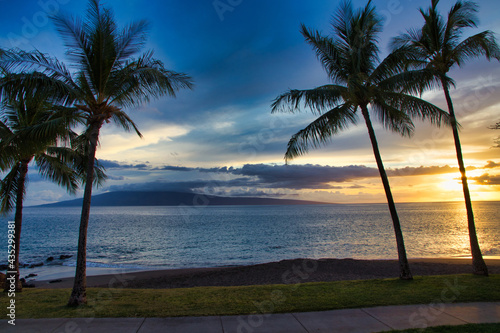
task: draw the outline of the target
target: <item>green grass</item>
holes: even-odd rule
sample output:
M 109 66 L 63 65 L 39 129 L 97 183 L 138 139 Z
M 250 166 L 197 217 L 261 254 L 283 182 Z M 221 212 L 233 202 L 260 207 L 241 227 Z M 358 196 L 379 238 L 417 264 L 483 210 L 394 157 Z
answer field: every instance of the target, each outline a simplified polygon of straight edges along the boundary
M 180 289 L 124 289 L 88 288 L 88 305 L 77 308 L 69 308 L 65 306 L 70 294 L 70 289 L 27 289 L 16 295 L 16 318 L 108 317 L 148 317 L 234 315 L 267 312 L 279 313 L 313 311 L 389 305 L 420 304 L 446 302 L 500 301 L 500 275 L 493 275 L 489 277 L 482 277 L 470 275 L 450 275 L 446 276 L 416 277 L 413 281 L 404 281 L 396 279 L 326 282 L 322 283 L 307 283 L 295 285 L 276 285 L 229 287 L 203 287 Z M 8 301 L 7 294 L 0 295 L 0 307 L 4 309 Z
M 496 323 L 492 324 L 472 324 L 456 326 L 441 326 L 424 329 L 411 329 L 405 330 L 391 331 L 389 332 L 396 333 L 457 333 L 496 333 L 500 332 L 500 323 Z

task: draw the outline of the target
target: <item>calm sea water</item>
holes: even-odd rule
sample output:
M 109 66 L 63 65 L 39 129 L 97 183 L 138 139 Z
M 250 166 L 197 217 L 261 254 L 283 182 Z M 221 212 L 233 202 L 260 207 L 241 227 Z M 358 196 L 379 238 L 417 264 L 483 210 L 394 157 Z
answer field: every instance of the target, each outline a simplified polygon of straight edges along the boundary
M 165 207 L 93 207 L 88 232 L 88 256 L 89 266 L 97 267 L 152 268 L 172 268 L 201 267 L 250 264 L 296 258 L 349 258 L 364 259 L 397 258 L 395 239 L 387 204 L 360 204 L 356 205 L 287 206 L 213 206 L 193 208 Z M 406 203 L 397 205 L 409 257 L 445 257 L 470 255 L 465 209 L 463 203 Z M 76 255 L 80 208 L 26 208 L 24 216 L 21 244 L 21 261 L 27 263 L 43 262 L 50 256 L 58 258 L 61 254 Z M 474 204 L 478 235 L 484 255 L 500 256 L 500 202 L 479 202 Z M 6 232 L 7 221 L 13 216 L 1 218 L 0 222 L 4 229 L 1 236 L 1 253 L 7 253 Z M 63 261 L 55 260 L 51 265 L 75 266 L 75 257 Z M 6 263 L 6 256 L 0 262 Z

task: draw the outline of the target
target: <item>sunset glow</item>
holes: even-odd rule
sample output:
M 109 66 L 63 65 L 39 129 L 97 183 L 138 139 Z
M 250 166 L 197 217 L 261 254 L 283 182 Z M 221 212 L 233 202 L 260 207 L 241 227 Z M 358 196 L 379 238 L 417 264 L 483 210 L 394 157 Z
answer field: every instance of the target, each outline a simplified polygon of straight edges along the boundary
M 338 1 L 315 1 L 313 5 L 303 1 L 244 1 L 222 15 L 215 10 L 211 1 L 198 1 L 196 6 L 183 1 L 150 1 L 146 7 L 141 1 L 107 0 L 106 5 L 113 7 L 119 22 L 145 18 L 152 24 L 146 49 L 155 49 L 155 54 L 167 67 L 191 75 L 196 85 L 192 91 L 181 91 L 176 98 L 164 98 L 127 111 L 143 134 L 143 138 L 110 125 L 103 129 L 97 156 L 106 167 L 109 178 L 104 187 L 96 190 L 94 194 L 118 190 L 174 190 L 236 196 L 262 196 L 314 200 L 337 203 L 378 203 L 386 200 L 366 130 L 363 121 L 334 137 L 330 143 L 293 160 L 285 167 L 283 158 L 289 138 L 316 118 L 309 112 L 290 114 L 271 114 L 271 102 L 287 88 L 305 89 L 327 84 L 328 80 L 313 51 L 298 31 L 301 23 L 328 33 L 331 16 L 338 6 Z M 458 120 L 461 125 L 460 136 L 473 200 L 500 200 L 500 148 L 493 147 L 500 131 L 488 129 L 500 120 L 500 66 L 497 60 L 488 62 L 483 57 L 449 73 L 456 83 L 451 92 Z M 427 123 L 416 122 L 414 137 L 404 138 L 387 131 L 374 119 L 377 138 L 396 202 L 461 201 L 463 197 L 451 128 L 437 128 Z M 23 6 L 2 1 L 0 44 L 2 48 L 38 49 L 66 61 L 61 40 L 49 20 L 27 36 L 26 22 L 45 13 L 35 0 Z M 399 33 L 422 24 L 418 9 L 425 2 L 399 1 L 396 8 L 389 7 L 387 0 L 374 0 L 374 4 L 386 19 L 379 43 L 382 58 L 387 55 L 390 39 Z M 31 170 L 27 206 L 74 198 L 55 185 L 42 180 L 36 172 Z M 469 33 L 486 30 L 499 31 L 498 1 L 479 1 L 480 26 Z M 60 11 L 72 13 L 85 12 L 86 0 L 60 3 Z M 424 92 L 423 98 L 445 110 L 446 105 L 442 90 Z M 441 0 L 440 6 L 448 9 L 455 0 Z

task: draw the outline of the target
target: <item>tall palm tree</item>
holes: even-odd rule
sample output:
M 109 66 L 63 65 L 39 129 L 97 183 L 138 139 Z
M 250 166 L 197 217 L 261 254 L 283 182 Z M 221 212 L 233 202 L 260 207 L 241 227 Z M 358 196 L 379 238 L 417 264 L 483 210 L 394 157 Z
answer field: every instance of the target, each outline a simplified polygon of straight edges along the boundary
M 466 207 L 474 274 L 488 276 L 488 270 L 482 255 L 477 237 L 470 194 L 459 136 L 459 128 L 450 93 L 451 82 L 445 78 L 450 70 L 456 66 L 462 67 L 467 60 L 484 56 L 489 60 L 493 58 L 500 60 L 500 51 L 492 31 L 484 31 L 462 40 L 461 39 L 463 33 L 466 28 L 477 27 L 477 5 L 470 1 L 457 1 L 450 10 L 445 21 L 437 8 L 439 0 L 431 0 L 431 5 L 427 10 L 419 9 L 425 23 L 421 29 L 408 30 L 406 33 L 394 38 L 392 43 L 395 48 L 405 47 L 411 54 L 410 58 L 421 60 L 417 64 L 435 70 L 442 86 L 446 100 L 451 123 L 458 163 L 461 176 Z
M 9 271 L 15 272 L 15 280 L 16 290 L 21 291 L 23 287 L 19 281 L 19 258 L 22 223 L 23 203 L 25 196 L 28 171 L 28 167 L 33 161 L 42 177 L 53 181 L 64 187 L 71 193 L 75 193 L 78 186 L 78 173 L 74 165 L 78 161 L 76 152 L 67 147 L 57 145 L 59 141 L 66 141 L 71 133 L 68 128 L 77 120 L 73 111 L 61 105 L 55 104 L 51 97 L 50 87 L 45 86 L 34 90 L 21 85 L 11 83 L 22 81 L 23 74 L 5 74 L 0 80 L 0 170 L 8 173 L 0 182 L 0 213 L 7 214 L 15 208 L 14 258 Z
M 60 62 L 37 52 L 4 56 L 3 66 L 25 69 L 34 67 L 43 69 L 52 79 L 52 84 L 65 91 L 76 101 L 75 106 L 82 111 L 86 119 L 85 137 L 88 143 L 86 152 L 88 156 L 87 169 L 79 234 L 77 264 L 73 289 L 67 305 L 74 306 L 86 303 L 86 248 L 93 179 L 94 175 L 92 171 L 101 128 L 106 123 L 112 121 L 128 131 L 133 130 L 137 135 L 142 136 L 135 124 L 123 108 L 137 105 L 162 96 L 175 96 L 176 90 L 193 87 L 190 76 L 165 69 L 162 62 L 154 58 L 152 51 L 145 52 L 134 58 L 144 47 L 148 27 L 148 23 L 143 20 L 132 23 L 120 31 L 113 13 L 109 8 L 102 8 L 99 0 L 90 0 L 85 19 L 72 18 L 61 14 L 53 18 L 56 26 L 65 43 L 68 55 L 77 71 L 74 75 Z
M 370 1 L 363 10 L 354 11 L 350 1 L 343 1 L 332 23 L 333 36 L 323 36 L 317 31 L 312 31 L 302 25 L 301 32 L 307 41 L 313 48 L 333 84 L 329 84 L 308 90 L 291 90 L 276 98 L 272 106 L 272 112 L 282 111 L 299 112 L 301 103 L 319 117 L 305 128 L 291 137 L 285 156 L 286 161 L 308 152 L 309 146 L 317 147 L 330 141 L 331 137 L 357 123 L 359 110 L 365 122 L 386 195 L 396 237 L 401 279 L 412 279 L 399 220 L 386 172 L 383 164 L 370 114 L 379 118 L 386 128 L 404 136 L 410 136 L 414 129 L 412 118 L 425 119 L 437 124 L 446 119 L 445 112 L 433 105 L 412 95 L 432 84 L 431 73 L 425 70 L 403 72 L 401 52 L 395 52 L 380 62 L 378 58 L 377 34 L 382 30 L 381 21 Z

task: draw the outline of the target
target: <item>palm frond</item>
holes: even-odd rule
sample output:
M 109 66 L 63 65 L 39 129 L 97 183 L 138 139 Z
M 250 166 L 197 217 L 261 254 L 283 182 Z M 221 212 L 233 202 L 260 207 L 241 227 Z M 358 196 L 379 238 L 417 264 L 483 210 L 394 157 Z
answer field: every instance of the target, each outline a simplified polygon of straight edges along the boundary
M 2 111 L 2 113 L 0 117 L 0 142 L 4 142 L 5 139 L 15 134 L 13 132 L 11 129 L 6 123 L 7 119 L 6 120 L 5 115 Z
M 383 59 L 370 75 L 368 80 L 373 84 L 377 84 L 397 75 L 414 68 L 422 67 L 426 62 L 426 55 L 409 45 L 403 45 L 398 48 L 393 50 L 387 57 Z
M 0 98 L 11 100 L 18 100 L 19 98 L 23 98 L 27 95 L 31 96 L 29 100 L 42 99 L 48 102 L 69 105 L 75 101 L 77 94 L 75 90 L 76 87 L 73 82 L 69 84 L 66 82 L 39 72 L 35 72 L 9 73 L 0 78 Z
M 88 105 L 92 105 L 97 104 L 96 96 L 97 92 L 93 90 L 93 86 L 92 88 L 90 83 L 91 79 L 88 76 L 85 71 L 79 71 L 76 75 L 76 76 L 75 80 L 79 88 L 80 95 L 79 96 L 79 100 L 83 102 Z
M 308 43 L 312 46 L 316 53 L 318 59 L 327 73 L 330 79 L 334 83 L 346 83 L 349 74 L 346 61 L 347 57 L 344 51 L 339 48 L 335 40 L 327 36 L 323 36 L 317 31 L 309 30 L 305 25 L 301 25 L 301 32 Z
M 489 31 L 484 31 L 466 39 L 459 43 L 453 51 L 452 57 L 455 62 L 458 66 L 462 66 L 466 61 L 473 58 L 477 58 L 481 56 L 485 56 L 489 61 L 492 57 L 500 61 L 500 49 L 497 43 L 493 32 Z
M 438 1 L 433 1 L 431 7 L 426 11 L 420 8 L 420 12 L 425 21 L 424 25 L 422 28 L 422 37 L 421 42 L 425 45 L 428 52 L 433 53 L 443 50 L 446 46 L 446 41 L 444 37 L 446 30 L 446 24 L 443 18 L 437 10 L 437 5 Z
M 391 91 L 414 95 L 421 95 L 424 91 L 432 89 L 439 88 L 441 84 L 441 77 L 452 86 L 454 84 L 453 80 L 445 75 L 444 76 L 439 72 L 432 68 L 425 68 L 418 70 L 412 70 L 402 71 L 399 73 L 386 78 L 378 83 L 378 88 L 384 91 Z
M 18 189 L 18 183 L 20 175 L 20 163 L 16 163 L 12 168 L 8 174 L 0 181 L 0 214 L 6 214 L 12 211 L 16 204 L 16 200 Z
M 287 162 L 296 157 L 304 154 L 308 151 L 310 147 L 316 148 L 329 142 L 334 135 L 348 128 L 350 124 L 355 125 L 357 121 L 356 108 L 351 105 L 346 103 L 335 108 L 327 112 L 319 117 L 305 128 L 293 135 L 288 144 L 286 153 L 285 154 L 285 161 Z
M 65 140 L 68 134 L 68 120 L 63 118 L 55 118 L 53 119 L 48 119 L 42 122 L 37 123 L 25 128 L 17 133 L 16 137 L 21 137 L 27 141 L 37 142 L 44 147 L 51 144 L 55 144 L 59 138 L 60 139 Z
M 66 158 L 68 159 L 66 163 L 70 163 L 71 167 L 77 174 L 82 184 L 87 180 L 87 169 L 90 147 L 90 136 L 88 128 L 81 134 L 74 137 L 71 141 L 71 150 L 67 152 Z M 94 161 L 94 170 L 93 185 L 97 187 L 101 186 L 108 177 L 105 173 L 105 169 L 96 158 Z M 47 151 L 51 153 L 51 150 Z
M 50 155 L 46 153 L 42 153 L 35 156 L 35 161 L 41 176 L 46 179 L 54 182 L 61 186 L 65 187 L 68 192 L 74 194 L 78 188 L 78 184 L 75 171 L 60 157 L 68 150 L 64 148 L 59 148 L 59 150 L 55 155 Z M 50 150 L 54 153 L 57 148 L 56 146 Z
M 117 124 L 127 131 L 129 132 L 133 129 L 139 137 L 143 137 L 141 133 L 134 122 L 133 121 L 125 112 L 120 110 L 121 111 L 113 112 L 111 119 Z
M 111 9 L 101 7 L 100 1 L 92 0 L 89 4 L 85 24 L 87 38 L 89 42 L 91 52 L 88 56 L 88 60 L 90 65 L 90 69 L 86 71 L 90 84 L 97 96 L 98 103 L 102 103 L 108 96 L 105 93 L 107 87 L 107 83 L 115 68 L 118 51 L 117 49 L 118 31 L 117 24 Z
M 66 54 L 70 60 L 74 61 L 88 70 L 90 70 L 89 56 L 91 53 L 91 46 L 87 37 L 84 23 L 80 19 L 59 14 L 59 15 L 52 17 L 54 23 L 59 34 L 62 38 L 67 49 Z
M 347 88 L 339 85 L 326 85 L 309 90 L 291 90 L 277 97 L 272 104 L 272 113 L 281 112 L 289 112 L 293 113 L 299 111 L 302 103 L 305 107 L 310 108 L 313 113 L 320 114 L 325 110 L 336 107 L 343 99 L 343 95 L 347 94 Z
M 117 53 L 116 60 L 119 65 L 124 61 L 128 59 L 137 53 L 142 49 L 145 44 L 146 38 L 146 32 L 149 27 L 149 23 L 145 20 L 140 20 L 129 25 L 123 29 L 123 31 L 119 34 L 119 38 L 117 41 Z
M 414 127 L 415 127 L 410 116 L 403 112 L 397 107 L 388 104 L 384 101 L 376 100 L 372 105 L 374 111 L 377 115 L 382 124 L 383 124 L 384 128 L 405 137 L 410 137 L 413 135 Z
M 374 107 L 376 107 L 379 112 L 383 112 L 386 105 L 392 108 L 394 108 L 405 114 L 411 119 L 419 119 L 423 121 L 428 121 L 437 126 L 446 125 L 451 125 L 451 118 L 447 112 L 432 104 L 420 98 L 402 93 L 385 91 L 374 103 Z
M 34 51 L 28 52 L 21 50 L 10 50 L 5 52 L 3 56 L 0 59 L 0 65 L 10 72 L 23 72 L 38 71 L 54 79 L 60 80 L 68 85 L 72 85 L 72 81 L 71 72 L 67 69 L 65 65 L 56 59 L 48 56 L 36 50 Z
M 338 8 L 335 14 L 332 18 L 331 24 L 333 29 L 333 34 L 339 37 L 338 41 L 342 48 L 349 49 L 349 40 L 351 35 L 352 29 L 351 23 L 355 15 L 352 5 L 351 1 L 344 0 L 340 3 Z
M 107 178 L 107 176 L 105 173 L 105 169 L 99 161 L 97 158 L 95 161 L 94 167 L 94 171 L 93 184 L 96 188 L 98 188 L 102 187 L 105 182 Z
M 476 14 L 478 10 L 477 6 L 474 2 L 468 1 L 457 1 L 451 8 L 448 14 L 444 36 L 444 40 L 448 42 L 451 45 L 455 46 L 458 40 L 462 34 L 463 28 L 468 28 L 477 27 L 477 23 L 478 19 Z
M 5 171 L 12 168 L 12 167 L 18 160 L 18 156 L 20 156 L 20 152 L 19 147 L 15 145 L 9 144 L 11 141 L 11 137 L 7 137 L 9 138 L 5 140 L 4 139 L 0 140 L 0 171 L 4 172 Z
M 406 30 L 406 32 L 401 34 L 398 36 L 392 38 L 390 42 L 390 46 L 392 50 L 396 50 L 402 48 L 413 46 L 417 46 L 420 48 L 425 49 L 425 45 L 421 42 L 423 41 L 422 29 L 411 28 Z
M 364 73 L 368 75 L 374 70 L 374 64 L 378 62 L 378 55 L 379 49 L 378 47 L 377 36 L 382 30 L 381 18 L 377 16 L 374 7 L 369 0 L 365 8 L 354 11 L 352 8 L 352 3 L 349 1 L 344 1 L 340 6 L 338 11 L 332 23 L 336 38 L 334 43 L 339 43 L 344 55 L 348 55 L 346 63 L 348 73 L 355 75 L 358 73 Z
M 110 98 L 109 103 L 124 106 L 128 106 L 137 105 L 144 102 L 149 102 L 151 98 L 158 98 L 165 95 L 175 97 L 176 91 L 187 88 L 191 89 L 193 87 L 192 78 L 185 74 L 172 71 L 165 69 L 162 62 L 154 58 L 152 52 L 148 52 L 138 59 L 127 64 L 125 68 L 115 72 L 111 78 L 106 93 Z

